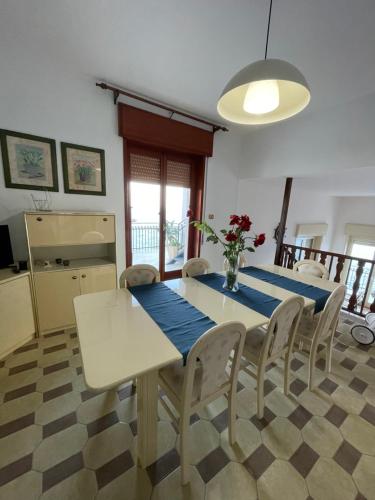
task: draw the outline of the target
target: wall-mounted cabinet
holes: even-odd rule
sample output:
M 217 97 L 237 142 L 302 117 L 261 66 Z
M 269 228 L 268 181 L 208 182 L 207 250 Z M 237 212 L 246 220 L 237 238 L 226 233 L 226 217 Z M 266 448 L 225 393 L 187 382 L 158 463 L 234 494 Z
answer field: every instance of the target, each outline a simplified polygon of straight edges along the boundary
M 25 214 L 25 219 L 29 248 L 29 254 L 34 288 L 38 327 L 40 333 L 45 333 L 74 326 L 75 322 L 73 303 L 73 298 L 78 295 L 97 292 L 116 288 L 117 282 L 116 265 L 115 218 L 114 214 L 98 213 L 29 212 Z M 63 265 L 62 260 L 68 261 Z

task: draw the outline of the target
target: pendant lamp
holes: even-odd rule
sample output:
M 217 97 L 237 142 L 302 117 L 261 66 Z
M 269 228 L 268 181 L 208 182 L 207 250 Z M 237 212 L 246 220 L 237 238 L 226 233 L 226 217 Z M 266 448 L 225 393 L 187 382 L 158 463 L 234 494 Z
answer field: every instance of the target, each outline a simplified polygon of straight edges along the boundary
M 222 93 L 217 105 L 218 113 L 225 119 L 235 123 L 242 124 L 257 125 L 271 123 L 286 119 L 302 111 L 308 104 L 310 100 L 310 89 L 302 73 L 294 66 L 286 61 L 279 59 L 267 59 L 268 44 L 272 9 L 272 0 L 270 0 L 266 41 L 265 55 L 264 60 L 253 62 L 238 72 L 228 83 Z

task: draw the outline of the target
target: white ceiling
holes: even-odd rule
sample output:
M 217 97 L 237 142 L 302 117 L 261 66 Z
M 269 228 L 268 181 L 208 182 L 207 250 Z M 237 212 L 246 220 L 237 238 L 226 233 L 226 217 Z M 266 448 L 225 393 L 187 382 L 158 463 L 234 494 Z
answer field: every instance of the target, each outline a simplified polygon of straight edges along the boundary
M 23 57 L 26 65 L 30 53 L 50 62 L 51 70 L 57 64 L 70 72 L 94 79 L 102 79 L 217 120 L 216 101 L 227 81 L 243 66 L 263 56 L 268 4 L 267 0 L 0 0 L 0 58 Z M 305 113 L 310 113 L 322 107 L 334 107 L 358 97 L 374 92 L 375 70 L 375 0 L 274 0 L 269 49 L 269 57 L 284 58 L 299 67 L 310 83 L 313 101 Z
M 293 179 L 293 189 L 301 189 L 315 191 L 333 196 L 375 196 L 375 167 L 366 167 L 364 168 L 356 168 L 352 170 L 343 170 L 332 173 L 327 173 L 310 177 L 297 177 Z

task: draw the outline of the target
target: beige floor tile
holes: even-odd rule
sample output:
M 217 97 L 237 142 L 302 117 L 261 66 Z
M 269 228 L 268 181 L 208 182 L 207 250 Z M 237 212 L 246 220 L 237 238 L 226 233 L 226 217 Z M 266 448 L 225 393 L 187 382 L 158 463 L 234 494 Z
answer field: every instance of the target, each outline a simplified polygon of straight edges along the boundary
M 25 474 L 12 481 L 1 487 L 0 492 L 0 500 L 35 500 L 39 499 L 42 491 L 42 474 L 34 471 L 30 471 Z
M 347 350 L 345 354 L 353 360 L 357 362 L 357 363 L 366 364 L 370 357 L 370 355 L 366 352 L 359 349 L 355 346 L 354 347 L 350 347 L 349 350 Z
M 237 415 L 242 418 L 250 418 L 256 413 L 257 409 L 256 397 L 257 397 L 255 390 L 244 389 L 237 394 Z
M 256 427 L 248 420 L 239 418 L 236 422 L 237 441 L 232 447 L 229 443 L 229 434 L 227 429 L 222 432 L 220 436 L 220 445 L 231 460 L 242 463 L 254 451 L 260 446 L 262 442 L 260 433 Z
M 82 367 L 83 363 L 82 364 L 82 359 L 80 354 L 75 354 L 77 355 L 73 355 L 69 360 L 70 366 L 75 368 L 80 367 Z
M 104 393 L 99 394 L 92 398 L 82 403 L 79 407 L 77 411 L 77 417 L 79 422 L 86 424 L 95 420 L 99 418 L 116 409 L 117 404 L 119 403 L 119 399 L 116 391 L 108 391 Z
M 152 487 L 147 473 L 144 469 L 137 467 L 133 467 L 133 468 L 112 481 L 100 490 L 96 498 L 98 500 L 148 500 L 150 499 Z
M 44 367 L 45 367 L 58 363 L 62 361 L 67 360 L 72 357 L 72 350 L 68 348 L 65 348 L 60 350 L 46 354 L 42 355 L 39 359 L 39 366 Z
M 136 395 L 131 397 L 127 398 L 120 402 L 117 406 L 116 410 L 120 421 L 123 422 L 129 423 L 137 419 L 137 410 Z
M 191 466 L 190 469 L 190 483 L 184 486 L 181 486 L 181 477 L 180 466 L 171 474 L 157 485 L 152 492 L 151 500 L 165 500 L 169 498 L 173 498 L 173 500 L 203 500 L 205 493 L 205 486 L 201 477 L 195 467 Z
M 288 460 L 302 443 L 302 439 L 300 431 L 296 427 L 296 426 L 287 419 L 283 417 L 277 417 L 264 429 L 261 432 L 262 440 L 269 450 L 273 453 L 275 457 Z
M 34 449 L 42 439 L 42 427 L 37 425 L 33 425 L 5 437 L 0 440 L 0 468 L 19 459 L 33 451 Z
M 242 370 L 240 370 L 238 378 L 239 382 L 241 382 L 244 387 L 248 389 L 253 390 L 256 388 L 256 380 L 252 377 L 250 376 Z
M 221 396 L 221 397 L 217 399 L 198 412 L 199 416 L 204 419 L 209 420 L 210 420 L 216 416 L 228 407 L 227 399 L 223 396 Z
M 136 462 L 134 455 L 134 445 L 135 441 L 128 425 L 123 423 L 119 423 L 110 427 L 89 439 L 83 449 L 83 453 L 85 466 L 91 469 L 97 469 L 101 466 L 120 454 L 129 449 L 132 453 L 134 462 Z
M 191 464 L 196 464 L 203 458 L 219 446 L 220 438 L 219 434 L 211 423 L 201 419 L 189 427 L 189 460 Z M 178 436 L 177 443 L 177 449 L 179 452 L 180 446 L 180 439 Z
M 296 398 L 291 394 L 286 397 L 282 390 L 276 387 L 270 394 L 266 396 L 266 404 L 269 409 L 276 415 L 280 416 L 285 417 L 289 416 L 295 409 L 298 405 Z
M 70 392 L 61 396 L 44 403 L 41 407 L 38 408 L 35 414 L 35 421 L 39 424 L 44 425 L 67 414 L 76 410 L 79 406 L 81 402 L 80 395 L 74 392 Z
M 33 470 L 44 471 L 77 453 L 82 449 L 88 438 L 87 433 L 86 426 L 80 424 L 76 424 L 43 440 L 36 449 L 33 456 Z
M 257 499 L 257 491 L 256 482 L 243 465 L 234 462 L 230 462 L 215 476 L 206 484 L 206 500 L 253 500 Z
M 316 463 L 306 479 L 310 494 L 315 500 L 354 500 L 357 494 L 357 490 L 352 479 L 347 472 L 334 461 L 333 459 L 321 457 Z
M 32 369 L 9 376 L 1 381 L 1 388 L 2 392 L 6 393 L 6 392 L 14 390 L 20 387 L 35 383 L 40 380 L 43 374 L 41 368 L 36 367 Z
M 360 414 L 360 413 L 365 405 L 365 401 L 363 397 L 349 387 L 341 386 L 334 391 L 331 397 L 335 404 L 340 407 L 348 413 L 356 414 Z
M 369 456 L 363 455 L 360 460 L 355 469 L 353 474 L 353 478 L 360 492 L 366 499 L 370 500 L 375 498 L 375 458 Z
M 158 458 L 162 456 L 170 450 L 176 446 L 177 435 L 174 429 L 170 423 L 165 421 L 159 421 L 157 425 L 157 456 Z
M 360 451 L 360 452 L 371 455 L 375 455 L 375 433 L 374 426 L 359 416 L 355 415 L 349 415 L 342 425 L 340 429 L 345 439 Z
M 325 415 L 332 405 L 332 399 L 322 391 L 316 392 L 305 390 L 298 398 L 299 403 L 303 406 L 314 415 L 323 416 Z
M 305 500 L 308 496 L 308 492 L 305 481 L 290 463 L 282 460 L 276 460 L 263 474 L 257 482 L 258 490 L 259 500 L 273 500 L 281 498 L 287 500 Z
M 73 390 L 80 393 L 84 391 L 88 390 L 88 388 L 85 382 L 83 374 L 81 374 L 77 376 L 76 372 L 76 368 L 71 367 L 73 368 L 70 369 L 74 370 L 75 376 L 73 380 Z
M 5 361 L 5 367 L 9 368 L 21 365 L 38 359 L 39 357 L 39 350 L 38 348 L 27 351 L 18 354 L 10 355 Z
M 278 388 L 283 388 L 284 380 L 284 370 L 283 363 L 279 362 L 278 366 L 266 372 L 265 380 L 268 380 L 275 384 Z M 293 379 L 293 373 L 291 376 L 291 382 Z
M 75 369 L 71 368 L 72 367 L 68 367 L 46 375 L 38 381 L 37 386 L 37 391 L 44 392 L 66 384 L 71 382 L 75 379 L 76 375 Z
M 374 407 L 375 405 L 375 384 L 374 384 L 370 386 L 364 391 L 363 396 L 365 398 L 366 402 L 372 404 Z
M 342 442 L 342 436 L 337 427 L 336 427 L 323 417 L 318 416 L 314 416 L 304 427 L 301 432 L 304 441 L 321 456 L 328 457 L 333 457 Z
M 355 375 L 356 376 L 367 383 L 371 385 L 375 385 L 375 378 L 374 369 L 366 365 L 360 364 L 353 369 L 354 376 Z
M 22 416 L 26 415 L 35 411 L 42 405 L 42 393 L 35 392 L 14 400 L 12 400 L 2 404 L 0 414 L 0 425 L 16 419 Z
M 74 474 L 45 492 L 41 497 L 42 500 L 94 500 L 97 490 L 97 484 L 94 472 L 83 468 L 82 470 Z

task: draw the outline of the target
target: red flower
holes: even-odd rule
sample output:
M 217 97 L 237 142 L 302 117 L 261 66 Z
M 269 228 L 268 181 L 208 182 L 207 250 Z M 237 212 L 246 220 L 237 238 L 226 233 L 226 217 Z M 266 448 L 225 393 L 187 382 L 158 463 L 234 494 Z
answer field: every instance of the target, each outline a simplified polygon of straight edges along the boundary
M 249 216 L 245 215 L 242 215 L 238 224 L 242 231 L 249 231 L 251 227 L 251 222 Z
M 262 233 L 258 235 L 254 241 L 254 246 L 257 247 L 263 245 L 265 241 L 266 237 L 265 238 L 265 233 Z
M 230 218 L 230 225 L 235 225 L 240 223 L 241 218 L 237 215 L 231 215 Z
M 225 239 L 229 242 L 236 241 L 237 239 L 237 235 L 232 231 L 230 231 L 226 234 Z

